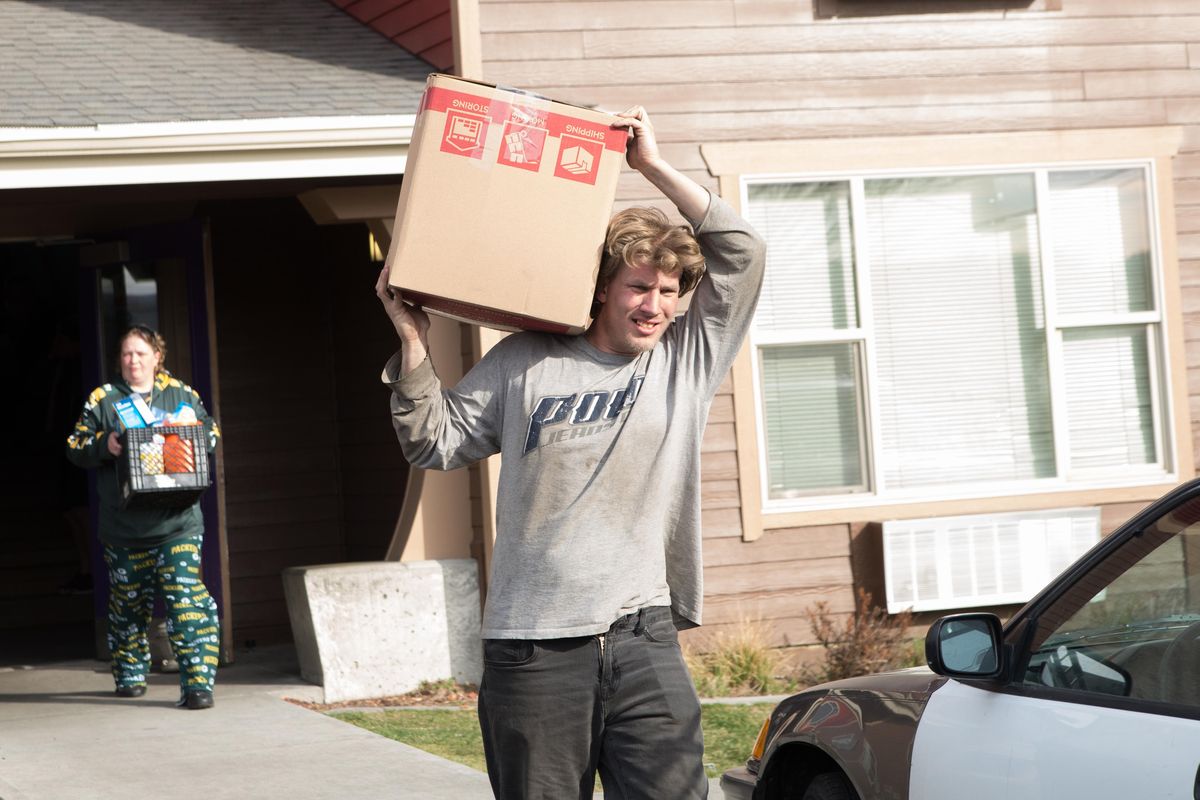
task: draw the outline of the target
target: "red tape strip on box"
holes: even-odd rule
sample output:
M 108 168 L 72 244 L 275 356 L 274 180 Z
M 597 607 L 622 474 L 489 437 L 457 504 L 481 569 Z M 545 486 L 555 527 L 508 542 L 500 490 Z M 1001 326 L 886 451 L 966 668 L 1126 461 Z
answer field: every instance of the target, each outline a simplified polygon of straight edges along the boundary
M 621 153 L 625 152 L 628 135 L 626 131 L 565 114 L 548 112 L 535 106 L 527 106 L 431 86 L 426 90 L 421 106 L 421 111 L 427 109 L 444 113 L 457 112 L 465 118 L 474 117 L 484 125 L 488 122 L 509 123 L 545 129 L 551 136 L 561 138 L 564 134 L 602 144 L 606 149 Z

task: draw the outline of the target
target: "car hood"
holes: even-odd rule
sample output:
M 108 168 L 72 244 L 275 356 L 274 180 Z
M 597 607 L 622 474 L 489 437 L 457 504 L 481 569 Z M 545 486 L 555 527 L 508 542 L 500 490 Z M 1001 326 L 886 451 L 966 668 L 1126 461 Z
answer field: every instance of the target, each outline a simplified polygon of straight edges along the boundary
M 926 665 L 907 669 L 850 678 L 817 685 L 798 693 L 797 697 L 811 693 L 852 693 L 862 691 L 870 692 L 874 695 L 919 702 L 927 700 L 930 694 L 946 682 L 947 678 L 934 674 Z

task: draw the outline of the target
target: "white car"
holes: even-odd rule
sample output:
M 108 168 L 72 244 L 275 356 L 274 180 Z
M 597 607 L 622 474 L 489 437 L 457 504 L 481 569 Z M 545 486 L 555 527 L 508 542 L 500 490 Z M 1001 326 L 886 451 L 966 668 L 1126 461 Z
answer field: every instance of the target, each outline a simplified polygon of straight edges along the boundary
M 1077 800 L 1200 800 L 1200 479 L 1171 491 L 1101 542 L 1054 580 L 1004 625 L 991 613 L 968 613 L 944 617 L 931 626 L 925 643 L 928 666 L 850 679 L 812 687 L 781 702 L 767 720 L 746 766 L 727 771 L 720 784 L 729 800 Z

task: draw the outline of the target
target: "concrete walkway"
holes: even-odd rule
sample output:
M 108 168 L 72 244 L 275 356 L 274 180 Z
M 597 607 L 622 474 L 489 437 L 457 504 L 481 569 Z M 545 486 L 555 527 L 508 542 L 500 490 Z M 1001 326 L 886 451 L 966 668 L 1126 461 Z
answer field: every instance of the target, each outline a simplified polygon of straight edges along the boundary
M 115 698 L 107 665 L 91 659 L 24 667 L 0 667 L 0 800 L 110 800 L 184 796 L 217 800 L 253 798 L 388 800 L 419 798 L 426 800 L 485 800 L 492 797 L 486 775 L 283 700 L 283 696 L 320 703 L 323 691 L 301 680 L 290 648 L 269 648 L 243 653 L 219 674 L 215 708 L 201 712 L 174 708 L 178 693 L 177 675 L 153 674 L 147 695 L 137 699 Z M 710 798 L 723 797 L 714 778 Z

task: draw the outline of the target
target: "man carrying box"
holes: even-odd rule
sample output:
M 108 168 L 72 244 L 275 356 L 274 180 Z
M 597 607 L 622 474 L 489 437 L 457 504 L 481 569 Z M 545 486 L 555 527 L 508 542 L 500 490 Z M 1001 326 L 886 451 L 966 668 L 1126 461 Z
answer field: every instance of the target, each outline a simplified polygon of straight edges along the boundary
M 395 429 L 409 463 L 421 468 L 454 469 L 501 452 L 495 551 L 483 624 L 484 668 L 478 707 L 490 780 L 497 798 L 591 798 L 597 768 L 608 798 L 695 798 L 707 796 L 698 700 L 678 646 L 677 627 L 693 627 L 701 622 L 700 445 L 710 404 L 748 330 L 763 277 L 764 249 L 761 240 L 729 206 L 662 160 L 647 113 L 635 106 L 613 123 L 632 134 L 626 160 L 674 203 L 696 234 L 648 208 L 621 211 L 610 224 L 597 284 L 592 324 L 581 337 L 522 332 L 500 341 L 451 391 L 443 389 L 428 358 L 428 317 L 389 289 L 386 268 L 375 289 L 401 340 L 401 349 L 384 368 Z M 673 324 L 678 298 L 695 286 L 696 294 L 687 313 Z

